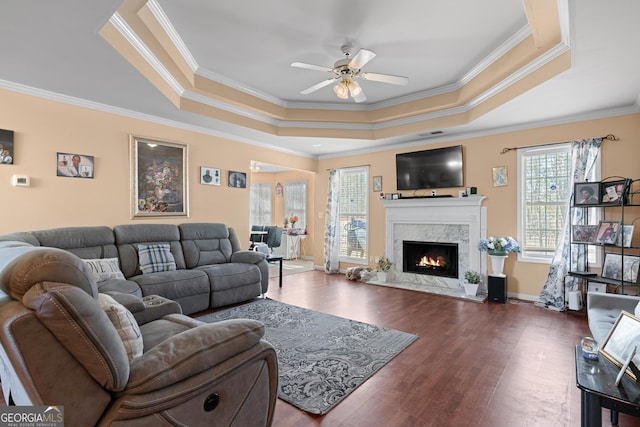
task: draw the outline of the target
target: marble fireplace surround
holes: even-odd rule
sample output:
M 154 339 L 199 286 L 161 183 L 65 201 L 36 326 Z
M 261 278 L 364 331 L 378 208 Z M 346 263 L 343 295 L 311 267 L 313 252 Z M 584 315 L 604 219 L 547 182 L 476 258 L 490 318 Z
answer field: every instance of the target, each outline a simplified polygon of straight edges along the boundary
M 477 248 L 479 240 L 486 237 L 486 207 L 482 206 L 483 196 L 475 196 L 460 198 L 424 198 L 389 200 L 381 200 L 386 212 L 386 237 L 385 254 L 394 263 L 386 285 L 481 301 L 485 299 L 486 285 L 478 292 L 478 297 L 465 296 L 461 283 L 465 271 L 472 270 L 480 272 L 486 284 L 486 258 Z M 402 240 L 426 241 L 458 244 L 458 279 L 420 274 L 402 272 Z M 384 284 L 375 281 L 374 284 Z

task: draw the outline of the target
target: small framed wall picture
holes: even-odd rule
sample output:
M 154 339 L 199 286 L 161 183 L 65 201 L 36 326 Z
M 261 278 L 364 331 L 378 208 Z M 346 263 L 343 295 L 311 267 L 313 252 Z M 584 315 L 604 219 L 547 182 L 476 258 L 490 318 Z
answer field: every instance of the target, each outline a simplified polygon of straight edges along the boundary
M 507 170 L 506 166 L 498 166 L 500 167 L 495 167 L 492 169 L 493 183 L 494 187 L 505 186 L 506 186 L 508 182 L 507 175 Z
M 11 130 L 6 130 L 0 129 L 0 164 L 6 165 L 7 164 L 14 164 L 14 132 Z
M 221 186 L 221 173 L 220 169 L 208 167 L 200 167 L 200 183 L 206 185 L 212 185 Z
M 240 188 L 246 188 L 246 173 L 244 172 L 233 171 L 229 171 L 228 178 L 228 185 L 229 187 Z
M 83 178 L 94 178 L 94 157 L 90 156 L 73 153 L 59 153 L 57 155 L 57 176 Z
M 583 206 L 598 205 L 600 202 L 599 198 L 600 190 L 600 182 L 582 182 L 574 184 L 574 206 Z
M 372 187 L 374 192 L 381 192 L 382 190 L 382 176 L 374 176 L 373 178 Z

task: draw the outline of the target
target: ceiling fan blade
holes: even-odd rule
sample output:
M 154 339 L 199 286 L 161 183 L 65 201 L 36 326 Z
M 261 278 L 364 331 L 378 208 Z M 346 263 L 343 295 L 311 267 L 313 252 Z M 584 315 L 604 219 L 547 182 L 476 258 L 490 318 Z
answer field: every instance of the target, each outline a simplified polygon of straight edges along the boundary
M 358 103 L 366 101 L 367 99 L 365 95 L 363 90 L 360 90 L 360 91 L 358 94 L 354 96 L 352 94 L 352 97 L 356 103 Z
M 383 74 L 371 73 L 361 73 L 359 76 L 365 80 L 376 81 L 380 82 L 387 83 L 404 86 L 407 85 L 409 80 L 408 77 L 399 76 Z
M 293 67 L 307 69 L 326 72 L 331 72 L 334 70 L 331 68 L 310 64 L 298 62 L 291 63 L 291 67 Z
M 356 69 L 360 69 L 375 57 L 377 55 L 373 52 L 365 49 L 360 49 L 358 52 L 349 63 L 349 67 Z
M 328 79 L 314 85 L 300 92 L 300 94 L 306 95 L 331 84 L 336 81 L 338 78 L 337 76 L 336 78 Z

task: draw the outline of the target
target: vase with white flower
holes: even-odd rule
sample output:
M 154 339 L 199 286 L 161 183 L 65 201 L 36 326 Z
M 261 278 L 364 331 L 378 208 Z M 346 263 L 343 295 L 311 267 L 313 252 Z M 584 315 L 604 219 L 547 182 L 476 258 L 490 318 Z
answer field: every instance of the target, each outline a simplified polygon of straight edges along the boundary
M 478 247 L 479 250 L 488 252 L 492 265 L 492 276 L 506 277 L 503 273 L 504 263 L 510 252 L 520 252 L 520 247 L 516 240 L 509 236 L 501 237 L 496 237 L 492 236 L 487 239 L 480 240 Z

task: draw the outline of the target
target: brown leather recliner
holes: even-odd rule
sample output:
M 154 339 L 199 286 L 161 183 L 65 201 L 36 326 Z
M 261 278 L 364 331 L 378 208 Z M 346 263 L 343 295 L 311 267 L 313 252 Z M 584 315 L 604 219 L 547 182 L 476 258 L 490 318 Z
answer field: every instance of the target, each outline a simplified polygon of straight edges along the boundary
M 247 319 L 206 324 L 181 314 L 177 304 L 160 298 L 160 308 L 156 307 L 158 300 L 143 301 L 134 312 L 143 340 L 143 354 L 130 360 L 118 331 L 98 302 L 95 280 L 83 261 L 71 253 L 59 249 L 35 247 L 18 242 L 0 242 L 0 289 L 7 294 L 0 300 L 0 377 L 6 401 L 18 405 L 63 406 L 66 425 L 77 426 L 102 425 L 129 426 L 155 425 L 222 426 L 263 426 L 271 424 L 277 395 L 277 360 L 273 347 L 262 339 L 264 328 L 259 322 Z

